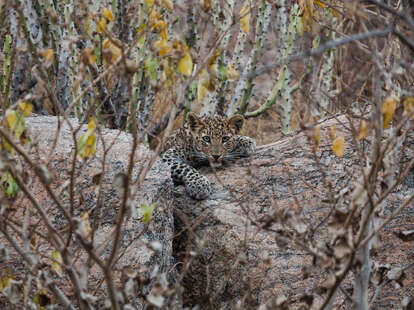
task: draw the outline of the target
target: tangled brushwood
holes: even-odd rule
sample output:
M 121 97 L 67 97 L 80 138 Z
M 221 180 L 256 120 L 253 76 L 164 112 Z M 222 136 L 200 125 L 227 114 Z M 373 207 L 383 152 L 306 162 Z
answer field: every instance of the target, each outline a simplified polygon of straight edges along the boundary
M 0 309 L 270 309 L 414 309 L 414 155 L 414 7 L 411 1 L 252 0 L 138 0 L 96 1 L 4 0 L 0 2 Z

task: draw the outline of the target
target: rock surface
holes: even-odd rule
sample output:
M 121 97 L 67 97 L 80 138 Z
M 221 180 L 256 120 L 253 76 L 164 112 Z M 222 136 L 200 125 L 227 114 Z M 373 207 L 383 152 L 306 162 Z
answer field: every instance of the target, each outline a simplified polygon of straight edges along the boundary
M 312 268 L 312 256 L 303 251 L 286 245 L 277 238 L 281 226 L 276 225 L 267 230 L 257 227 L 270 214 L 276 212 L 280 214 L 301 214 L 302 221 L 295 224 L 298 231 L 310 226 L 314 227 L 328 215 L 330 208 L 322 199 L 327 196 L 328 191 L 304 133 L 294 133 L 277 142 L 261 147 L 252 158 L 241 159 L 226 168 L 213 173 L 207 168 L 203 172 L 214 184 L 212 197 L 203 201 L 195 201 L 186 196 L 181 188 L 173 188 L 167 169 L 159 160 L 155 163 L 138 190 L 138 194 L 133 203 L 137 208 L 143 204 L 157 203 L 151 223 L 146 229 L 140 214 L 130 214 L 125 222 L 120 252 L 125 252 L 115 267 L 117 273 L 127 266 L 135 270 L 146 268 L 148 275 L 156 268 L 168 274 L 171 285 L 181 284 L 184 289 L 180 302 L 186 307 L 198 305 L 203 309 L 252 309 L 284 294 L 297 302 L 305 294 L 310 293 L 326 275 L 323 269 Z M 93 182 L 94 177 L 102 171 L 101 162 L 103 158 L 102 141 L 98 141 L 96 156 L 85 163 L 77 177 L 75 215 L 88 210 L 92 222 L 98 225 L 95 241 L 96 245 L 102 246 L 103 257 L 109 253 L 111 244 L 102 245 L 113 237 L 114 224 L 120 205 L 119 195 L 112 182 L 116 174 L 126 172 L 131 146 L 131 135 L 114 130 L 102 130 L 102 136 L 107 146 L 115 141 L 106 157 L 103 203 L 97 206 L 96 186 Z M 57 125 L 55 117 L 34 117 L 27 120 L 34 141 L 32 154 L 39 154 L 38 160 L 45 163 L 55 177 L 54 187 L 63 193 L 61 197 L 66 203 L 69 198 L 63 192 L 70 174 L 74 143 L 68 127 L 63 125 L 57 144 L 51 152 Z M 385 229 L 381 235 L 383 241 L 374 258 L 380 264 L 388 263 L 393 267 L 402 267 L 413 261 L 414 249 L 411 243 L 402 241 L 391 232 L 402 229 L 413 230 L 414 216 L 414 207 L 412 203 L 393 221 Z M 331 119 L 321 124 L 321 143 L 316 155 L 321 165 L 329 171 L 326 177 L 336 191 L 348 182 L 347 172 L 351 169 L 355 153 L 348 143 L 343 159 L 333 156 L 328 133 L 330 126 L 336 124 L 338 132 L 345 132 L 336 119 Z M 414 291 L 414 272 L 412 268 L 407 270 L 403 287 L 396 287 L 390 284 L 380 294 L 375 305 L 377 309 L 387 309 L 400 304 L 401 299 Z M 68 223 L 56 212 L 56 208 L 39 182 L 33 182 L 30 187 L 42 205 L 53 218 L 53 223 L 63 231 Z M 406 182 L 390 195 L 385 212 L 387 216 L 413 192 L 413 183 Z M 136 176 L 147 164 L 147 160 L 153 153 L 141 145 L 136 152 L 135 162 Z M 93 287 L 103 279 L 100 271 L 96 266 L 92 269 L 89 285 Z M 148 249 L 146 243 L 158 240 L 162 245 L 162 251 L 156 252 Z M 329 236 L 324 229 L 315 235 L 317 242 L 323 242 Z M 24 217 L 24 208 L 17 208 L 14 215 L 18 218 Z M 43 243 L 39 243 L 45 253 L 52 251 Z M 136 309 L 142 308 L 138 297 L 134 302 Z M 351 279 L 347 279 L 343 288 L 350 288 Z M 308 267 L 310 276 L 304 279 L 303 274 Z M 24 199 L 18 204 L 25 207 L 29 202 Z M 350 303 L 343 303 L 346 310 L 351 308 Z M 16 269 L 24 268 L 16 262 Z M 316 299 L 314 305 L 320 304 L 321 300 Z M 146 293 L 152 288 L 149 284 Z M 80 255 L 80 261 L 86 257 Z

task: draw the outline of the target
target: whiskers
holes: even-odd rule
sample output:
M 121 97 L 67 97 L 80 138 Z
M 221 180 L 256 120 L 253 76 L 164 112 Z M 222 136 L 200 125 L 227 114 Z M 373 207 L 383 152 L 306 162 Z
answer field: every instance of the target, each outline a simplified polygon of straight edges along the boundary
M 241 158 L 246 157 L 246 154 L 243 152 L 233 152 L 226 154 L 226 156 L 224 158 L 225 162 L 227 160 L 232 160 Z
M 194 151 L 191 153 L 192 161 L 198 164 L 199 165 L 209 165 L 209 162 L 206 156 L 203 152 L 198 151 Z

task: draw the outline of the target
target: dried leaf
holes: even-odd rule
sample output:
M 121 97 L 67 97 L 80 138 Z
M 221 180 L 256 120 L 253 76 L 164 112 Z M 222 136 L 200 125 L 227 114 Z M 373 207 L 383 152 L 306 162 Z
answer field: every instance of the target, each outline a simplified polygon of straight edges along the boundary
M 352 250 L 346 242 L 342 239 L 338 240 L 340 241 L 337 241 L 333 248 L 334 250 L 334 254 L 337 259 L 341 260 L 344 258 L 349 256 L 352 252 Z
M 359 140 L 364 139 L 367 135 L 367 126 L 365 120 L 362 120 L 360 126 L 359 135 L 358 133 L 357 139 Z
M 114 17 L 112 13 L 108 8 L 104 8 L 103 13 L 106 18 L 109 22 L 113 22 L 114 21 Z
M 92 117 L 91 117 L 89 122 L 88 124 L 88 128 L 91 129 L 95 129 L 96 127 L 96 123 L 94 118 Z
M 173 4 L 171 0 L 162 0 L 162 4 L 170 10 L 173 10 Z
M 91 233 L 91 228 L 89 218 L 89 213 L 86 211 L 84 211 L 81 215 L 81 217 L 82 221 L 85 226 L 86 230 L 89 236 Z
M 200 3 L 202 10 L 206 12 L 210 10 L 211 6 L 211 0 L 200 0 Z
M 407 97 L 404 101 L 404 109 L 406 114 L 412 119 L 414 119 L 414 97 Z
M 202 70 L 199 76 L 198 82 L 197 93 L 197 99 L 198 103 L 201 103 L 207 94 L 210 81 L 210 77 L 207 71 L 206 70 Z
M 178 71 L 187 76 L 191 76 L 193 68 L 193 64 L 191 56 L 189 53 L 187 53 L 179 60 L 178 65 Z
M 314 4 L 319 6 L 320 7 L 324 9 L 325 8 L 325 4 L 323 2 L 316 0 L 312 1 L 314 2 Z
M 244 32 L 247 34 L 249 34 L 250 24 L 250 9 L 248 4 L 245 4 L 242 8 L 240 12 L 241 19 L 240 20 L 240 26 L 243 32 Z
M 19 137 L 22 132 L 23 132 L 24 128 L 24 122 L 23 114 L 20 112 L 9 109 L 6 112 L 6 124 L 7 128 L 16 133 L 16 137 Z
M 51 257 L 53 261 L 52 268 L 53 271 L 60 275 L 61 275 L 62 268 L 61 267 L 63 261 L 62 258 L 61 253 L 57 250 L 53 250 L 51 254 Z
M 341 135 L 334 140 L 332 145 L 332 149 L 335 155 L 342 158 L 344 155 L 344 145 L 345 147 L 344 140 L 344 136 Z
M 40 54 L 43 59 L 44 63 L 45 66 L 48 67 L 53 63 L 54 57 L 54 50 L 52 49 L 45 49 L 41 51 Z
M 95 152 L 96 140 L 95 129 L 91 128 L 93 129 L 88 129 L 86 133 L 80 137 L 79 141 L 78 142 L 77 147 L 79 155 L 83 158 L 91 157 Z
M 107 38 L 102 42 L 103 56 L 105 63 L 110 64 L 111 64 L 115 63 L 122 54 L 122 53 L 121 49 Z
M 155 42 L 154 44 L 154 48 L 159 51 L 159 56 L 162 57 L 168 54 L 172 49 L 172 45 L 166 40 L 161 38 L 161 39 Z
M 93 49 L 88 47 L 83 50 L 81 56 L 83 62 L 88 65 L 93 65 L 96 61 L 96 56 Z
M 400 231 L 397 233 L 395 233 L 397 237 L 406 242 L 409 241 L 414 241 L 414 230 L 407 230 L 405 231 Z
M 2 268 L 0 274 L 0 292 L 4 291 L 2 290 L 4 289 L 10 285 L 12 280 L 14 279 L 12 275 L 10 275 L 9 270 L 8 268 Z
M 227 66 L 226 75 L 226 76 L 228 80 L 233 82 L 234 81 L 238 78 L 238 73 L 233 64 L 231 63 Z
M 30 116 L 30 115 L 32 111 L 32 105 L 26 101 L 21 101 L 18 105 L 19 109 L 22 111 L 24 116 L 26 117 Z
M 330 127 L 329 134 L 330 139 L 333 140 L 335 139 L 336 125 L 334 125 Z
M 145 1 L 149 7 L 152 7 L 154 4 L 154 0 L 145 0 Z
M 319 147 L 320 143 L 320 127 L 318 126 L 317 125 L 314 129 L 313 136 L 315 144 L 315 149 L 316 151 Z
M 104 33 L 106 29 L 107 22 L 106 18 L 103 17 L 97 22 L 96 26 L 97 32 L 100 34 L 104 34 Z
M 393 117 L 396 107 L 397 103 L 397 99 L 394 97 L 389 97 L 385 99 L 383 104 L 381 108 L 383 119 L 383 128 L 386 129 L 389 125 Z

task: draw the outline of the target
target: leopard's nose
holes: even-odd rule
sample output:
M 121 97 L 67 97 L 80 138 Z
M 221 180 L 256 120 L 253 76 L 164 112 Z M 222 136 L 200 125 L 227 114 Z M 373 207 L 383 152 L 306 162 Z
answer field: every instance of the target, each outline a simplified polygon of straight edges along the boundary
M 212 155 L 213 159 L 216 161 L 222 156 L 220 155 Z

